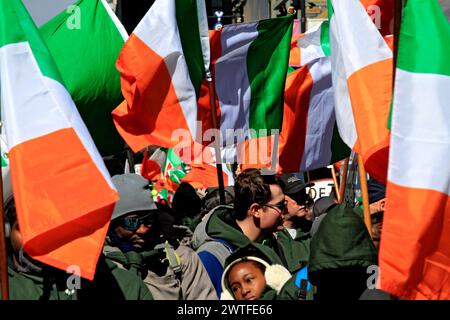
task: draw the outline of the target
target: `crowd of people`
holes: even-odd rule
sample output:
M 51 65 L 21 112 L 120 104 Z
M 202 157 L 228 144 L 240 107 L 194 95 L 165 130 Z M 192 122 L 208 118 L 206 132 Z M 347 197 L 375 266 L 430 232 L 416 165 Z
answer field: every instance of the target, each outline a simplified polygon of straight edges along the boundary
M 373 180 L 369 180 L 370 208 L 372 220 L 372 239 L 365 225 L 361 208 L 338 203 L 334 194 L 313 201 L 307 190 L 311 183 L 306 183 L 295 174 L 266 175 L 257 169 L 247 169 L 236 175 L 234 187 L 225 187 L 225 203 L 221 203 L 219 189 L 196 190 L 189 183 L 181 182 L 171 201 L 154 201 L 150 182 L 137 173 L 115 174 L 112 179 L 121 197 L 114 207 L 109 228 L 93 282 L 82 278 L 77 281 L 69 281 L 73 275 L 36 261 L 24 251 L 13 198 L 8 200 L 5 210 L 7 222 L 9 294 L 11 299 L 52 300 L 106 299 L 145 300 L 272 300 L 389 299 L 394 298 L 370 285 L 368 269 L 377 265 L 377 250 L 380 237 L 384 205 L 385 186 Z

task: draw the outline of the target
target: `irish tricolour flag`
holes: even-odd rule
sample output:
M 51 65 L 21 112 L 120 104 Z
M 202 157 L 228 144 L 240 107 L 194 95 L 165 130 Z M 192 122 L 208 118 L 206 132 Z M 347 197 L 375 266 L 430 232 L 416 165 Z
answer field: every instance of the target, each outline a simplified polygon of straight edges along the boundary
M 67 89 L 71 95 L 98 149 L 102 155 L 108 155 L 120 153 L 124 144 L 113 123 L 111 112 L 119 104 L 123 101 L 120 82 L 120 74 L 115 66 L 118 56 L 128 36 L 124 28 L 108 4 L 106 0 L 78 0 L 73 5 L 56 16 L 39 28 L 41 34 L 48 47 L 62 77 Z
M 399 297 L 410 299 L 450 299 L 450 126 L 450 25 L 437 0 L 408 0 L 403 15 L 400 33 L 392 115 L 387 196 L 380 251 L 380 266 L 381 288 Z
M 152 6 L 133 32 L 125 44 L 120 54 L 116 65 L 121 74 L 121 85 L 125 101 L 113 111 L 113 118 L 118 131 L 132 149 L 136 152 L 149 145 L 156 145 L 164 147 L 173 147 L 178 144 L 180 135 L 188 135 L 189 140 L 195 139 L 197 132 L 196 124 L 197 118 L 197 100 L 199 96 L 201 83 L 209 66 L 209 42 L 205 3 L 201 0 L 156 0 Z
M 332 67 L 332 77 L 335 100 L 336 119 L 340 135 L 346 144 L 362 156 L 366 171 L 378 180 L 386 181 L 389 144 L 389 132 L 387 128 L 387 123 L 392 95 L 392 53 L 388 46 L 360 2 L 356 0 L 329 0 L 328 5 L 330 29 L 330 44 Z
M 62 83 L 60 75 L 34 23 L 20 0 L 0 0 L 0 58 L 1 112 L 9 149 L 10 171 L 18 218 L 25 251 L 34 258 L 52 266 L 65 270 L 68 266 L 76 265 L 84 278 L 93 279 L 97 260 L 101 251 L 113 208 L 118 196 L 102 160 L 70 96 Z
M 288 65 L 290 38 L 291 40 L 293 18 L 291 16 L 281 18 L 264 20 L 250 23 L 229 25 L 224 26 L 222 30 L 213 35 L 211 41 L 211 53 L 215 74 L 215 86 L 220 109 L 220 129 L 224 138 L 223 143 L 230 145 L 236 142 L 241 142 L 247 139 L 270 135 L 272 129 L 279 130 L 282 124 L 284 84 Z
M 298 67 L 303 66 L 319 58 L 331 55 L 330 54 L 329 35 L 329 24 L 326 20 L 301 34 L 293 34 L 291 45 L 291 48 L 289 60 L 289 65 L 293 67 Z

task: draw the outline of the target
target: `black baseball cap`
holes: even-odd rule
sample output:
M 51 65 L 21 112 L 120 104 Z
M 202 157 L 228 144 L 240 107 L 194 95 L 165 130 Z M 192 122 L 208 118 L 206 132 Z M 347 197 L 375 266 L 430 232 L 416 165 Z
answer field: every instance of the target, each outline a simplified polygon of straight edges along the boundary
M 307 187 L 315 186 L 314 185 L 314 183 L 307 183 L 301 180 L 296 174 L 291 173 L 288 173 L 280 175 L 280 180 L 282 181 L 283 187 L 283 192 L 288 195 L 292 195 L 297 193 L 303 190 Z

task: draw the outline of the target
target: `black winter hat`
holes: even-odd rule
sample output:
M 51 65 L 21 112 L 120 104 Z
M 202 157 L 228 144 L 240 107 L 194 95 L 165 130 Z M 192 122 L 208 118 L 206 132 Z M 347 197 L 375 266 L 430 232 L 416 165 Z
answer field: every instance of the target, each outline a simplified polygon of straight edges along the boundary
M 182 182 L 177 189 L 174 195 L 172 203 L 172 207 L 178 214 L 182 214 L 188 217 L 192 217 L 200 213 L 202 206 L 202 202 L 196 191 L 193 186 L 186 182 Z

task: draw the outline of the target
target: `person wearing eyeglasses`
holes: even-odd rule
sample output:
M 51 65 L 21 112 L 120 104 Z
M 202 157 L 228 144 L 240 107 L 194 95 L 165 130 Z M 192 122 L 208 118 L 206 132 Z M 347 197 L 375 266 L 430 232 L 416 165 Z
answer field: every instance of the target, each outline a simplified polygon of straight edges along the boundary
M 221 279 L 226 258 L 236 250 L 250 244 L 257 246 L 266 246 L 273 252 L 272 256 L 278 259 L 272 263 L 283 264 L 284 259 L 278 255 L 278 245 L 273 233 L 283 229 L 283 217 L 286 212 L 286 200 L 277 177 L 272 175 L 264 175 L 257 169 L 246 169 L 235 178 L 234 195 L 234 206 L 218 206 L 209 212 L 195 230 L 193 238 L 193 244 L 213 283 L 219 297 L 222 291 Z
M 114 209 L 110 226 L 103 251 L 107 258 L 122 268 L 132 270 L 139 275 L 147 286 L 155 300 L 218 300 L 216 293 L 207 273 L 195 251 L 186 246 L 173 243 L 167 235 L 168 213 L 157 207 L 152 198 L 148 181 L 140 175 L 134 174 L 113 175 L 112 180 L 119 193 L 120 198 Z

